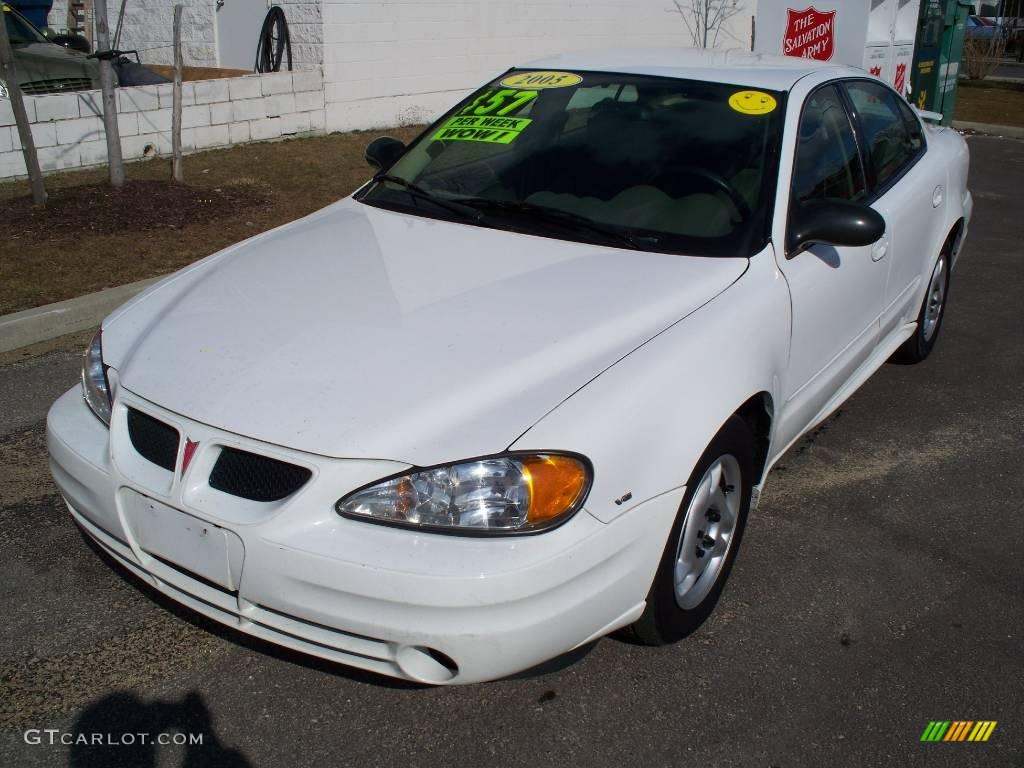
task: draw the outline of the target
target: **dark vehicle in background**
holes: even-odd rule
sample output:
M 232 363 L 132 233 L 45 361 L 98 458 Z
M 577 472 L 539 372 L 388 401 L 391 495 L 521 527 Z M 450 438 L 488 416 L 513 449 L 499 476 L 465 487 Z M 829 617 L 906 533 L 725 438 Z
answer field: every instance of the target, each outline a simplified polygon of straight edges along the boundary
M 37 95 L 94 89 L 99 88 L 99 67 L 97 60 L 88 58 L 85 54 L 54 43 L 48 39 L 18 11 L 10 6 L 3 5 L 3 15 L 14 54 L 20 88 L 27 95 Z M 0 97 L 7 97 L 7 84 L 0 80 Z
M 990 40 L 1004 38 L 1008 36 L 1009 28 L 1005 26 L 998 24 L 992 19 L 982 17 L 974 15 L 970 15 L 967 19 L 966 24 L 966 37 L 974 39 L 985 40 Z

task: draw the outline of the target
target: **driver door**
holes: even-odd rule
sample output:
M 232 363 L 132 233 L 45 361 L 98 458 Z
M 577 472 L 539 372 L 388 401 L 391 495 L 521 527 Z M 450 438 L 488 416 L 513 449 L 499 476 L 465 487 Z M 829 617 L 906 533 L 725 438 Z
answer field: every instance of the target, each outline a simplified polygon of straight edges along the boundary
M 867 247 L 837 247 L 816 244 L 794 255 L 778 250 L 779 266 L 790 288 L 792 318 L 791 347 L 787 378 L 782 384 L 786 400 L 779 428 L 780 445 L 787 445 L 808 427 L 828 401 L 869 357 L 878 341 L 880 315 L 883 307 L 888 273 L 887 234 L 879 242 Z M 811 93 L 804 104 L 798 134 L 790 198 L 790 218 L 795 207 L 820 199 L 862 201 L 868 196 L 864 170 L 848 111 L 836 85 L 826 85 Z

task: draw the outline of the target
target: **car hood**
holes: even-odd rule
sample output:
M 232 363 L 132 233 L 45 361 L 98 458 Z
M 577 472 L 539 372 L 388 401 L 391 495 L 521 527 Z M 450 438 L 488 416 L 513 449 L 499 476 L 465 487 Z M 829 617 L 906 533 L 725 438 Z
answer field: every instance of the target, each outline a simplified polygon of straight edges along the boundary
M 85 54 L 51 43 L 32 43 L 14 46 L 16 64 L 19 71 L 19 80 L 21 84 L 42 80 L 55 80 L 69 78 L 89 78 L 93 85 L 98 87 L 99 79 L 98 62 L 86 58 Z
M 747 268 L 747 258 L 710 259 L 638 252 L 519 234 L 401 214 L 347 200 L 203 260 L 141 294 L 104 322 L 104 355 L 125 388 L 174 412 L 231 432 L 325 456 L 389 459 L 422 466 L 502 451 L 554 407 L 614 363 L 727 288 Z

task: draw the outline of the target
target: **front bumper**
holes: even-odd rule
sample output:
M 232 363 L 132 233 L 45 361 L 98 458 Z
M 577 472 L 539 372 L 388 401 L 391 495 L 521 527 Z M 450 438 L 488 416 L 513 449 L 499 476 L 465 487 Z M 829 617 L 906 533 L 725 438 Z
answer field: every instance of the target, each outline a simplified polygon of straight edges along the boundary
M 109 430 L 90 413 L 77 387 L 58 399 L 49 412 L 47 434 L 52 474 L 78 525 L 119 563 L 173 599 L 209 617 L 276 644 L 385 675 L 429 683 L 468 683 L 500 678 L 530 668 L 634 621 L 640 614 L 684 489 L 658 496 L 605 525 L 583 511 L 555 530 L 534 536 L 481 538 L 426 534 L 343 519 L 332 506 L 345 491 L 403 468 L 393 462 L 331 459 L 299 453 L 218 431 L 175 415 L 120 389 Z M 278 503 L 247 502 L 213 491 L 203 478 L 221 444 L 237 446 L 309 466 L 314 476 L 300 491 Z M 189 557 L 179 544 L 163 552 L 161 539 L 140 535 L 139 501 L 229 539 L 225 578 L 211 581 L 188 569 Z M 123 424 L 126 403 L 176 426 L 182 435 L 200 441 L 200 449 L 184 476 L 152 466 L 134 452 Z

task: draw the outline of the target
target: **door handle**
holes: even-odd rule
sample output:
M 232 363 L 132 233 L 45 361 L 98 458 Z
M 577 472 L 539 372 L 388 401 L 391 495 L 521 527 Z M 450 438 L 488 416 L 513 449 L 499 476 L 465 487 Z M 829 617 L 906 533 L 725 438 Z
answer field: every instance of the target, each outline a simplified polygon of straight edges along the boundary
M 883 240 L 876 243 L 872 246 L 871 255 L 872 260 L 876 262 L 881 260 L 886 256 L 888 249 L 888 244 L 886 240 Z

